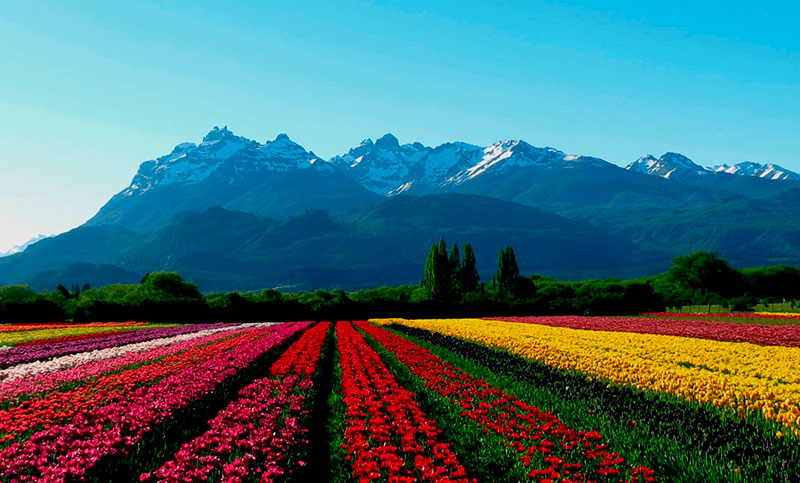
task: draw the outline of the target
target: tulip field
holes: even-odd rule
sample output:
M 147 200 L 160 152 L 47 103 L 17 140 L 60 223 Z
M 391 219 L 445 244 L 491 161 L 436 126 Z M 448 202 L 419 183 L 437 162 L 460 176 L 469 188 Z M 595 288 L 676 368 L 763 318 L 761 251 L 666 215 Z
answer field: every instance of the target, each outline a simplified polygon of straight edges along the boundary
M 114 323 L 0 325 L 0 482 L 101 482 L 471 482 L 796 482 L 800 481 L 800 321 L 789 315 L 709 316 L 665 313 L 630 317 L 515 317 L 484 319 L 374 319 L 370 321 L 186 324 Z

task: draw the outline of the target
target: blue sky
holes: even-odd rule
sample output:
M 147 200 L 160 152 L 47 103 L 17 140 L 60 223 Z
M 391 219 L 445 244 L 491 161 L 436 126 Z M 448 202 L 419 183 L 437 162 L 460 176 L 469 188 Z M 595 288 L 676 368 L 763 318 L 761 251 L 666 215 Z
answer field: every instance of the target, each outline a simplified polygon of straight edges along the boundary
M 0 2 L 0 205 L 0 251 L 39 233 L 58 233 L 86 221 L 112 195 L 128 184 L 140 162 L 167 153 L 179 142 L 198 141 L 213 125 L 228 125 L 235 133 L 263 141 L 283 132 L 324 158 L 344 152 L 362 139 L 392 132 L 403 142 L 419 141 L 431 145 L 458 140 L 484 145 L 500 139 L 523 139 L 537 146 L 552 146 L 570 153 L 594 155 L 624 166 L 644 153 L 682 152 L 702 165 L 745 161 L 772 162 L 800 171 L 800 9 L 795 2 L 503 2 L 283 2 Z

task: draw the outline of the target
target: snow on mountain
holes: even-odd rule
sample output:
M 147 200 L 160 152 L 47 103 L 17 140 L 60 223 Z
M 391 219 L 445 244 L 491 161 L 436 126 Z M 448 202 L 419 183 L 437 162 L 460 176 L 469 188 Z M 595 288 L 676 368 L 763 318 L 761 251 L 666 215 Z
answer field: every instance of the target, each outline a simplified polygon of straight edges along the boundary
M 332 158 L 329 162 L 346 170 L 350 176 L 363 186 L 379 194 L 391 196 L 407 192 L 417 194 L 433 192 L 438 188 L 465 183 L 487 173 L 501 174 L 508 169 L 550 165 L 569 162 L 587 162 L 597 164 L 609 164 L 597 158 L 569 155 L 552 148 L 537 148 L 523 141 L 513 140 L 499 141 L 486 148 L 462 142 L 446 143 L 434 148 L 426 147 L 419 143 L 400 145 L 394 136 L 388 134 L 374 143 L 368 139 L 344 155 Z
M 643 156 L 626 167 L 629 171 L 659 176 L 668 179 L 673 179 L 677 177 L 704 175 L 709 174 L 711 171 L 695 163 L 687 157 L 678 153 L 669 152 L 658 158 L 648 154 Z
M 492 171 L 498 174 L 513 167 L 529 167 L 546 165 L 566 160 L 567 156 L 562 152 L 552 148 L 537 148 L 523 141 L 505 140 L 496 143 L 483 149 L 481 158 L 473 165 L 446 180 L 447 183 L 460 184 L 473 179 L 487 172 Z
M 330 163 L 343 169 L 357 182 L 369 190 L 382 195 L 387 195 L 407 183 L 409 188 L 413 183 L 413 179 L 409 179 L 410 171 L 431 149 L 419 143 L 400 145 L 396 137 L 391 134 L 387 134 L 374 142 L 370 139 L 366 139 L 357 147 L 352 149 L 346 154 L 332 158 Z
M 712 167 L 711 170 L 716 173 L 725 173 L 733 175 L 756 177 L 773 180 L 800 180 L 800 175 L 782 167 L 771 163 L 767 164 L 763 164 L 747 161 L 730 166 L 725 164 Z
M 181 184 L 188 185 L 201 183 L 215 173 L 223 172 L 230 184 L 234 182 L 234 178 L 251 175 L 311 168 L 318 157 L 290 140 L 286 134 L 279 134 L 275 140 L 262 144 L 234 134 L 226 128 L 215 127 L 205 136 L 200 144 L 184 143 L 177 145 L 170 154 L 142 163 L 130 186 L 121 192 L 119 196 L 129 196 L 140 195 L 152 189 L 173 184 Z
M 0 252 L 0 258 L 12 255 L 23 252 L 30 246 L 44 239 L 52 237 L 47 235 L 40 234 L 21 244 L 13 247 L 5 252 Z

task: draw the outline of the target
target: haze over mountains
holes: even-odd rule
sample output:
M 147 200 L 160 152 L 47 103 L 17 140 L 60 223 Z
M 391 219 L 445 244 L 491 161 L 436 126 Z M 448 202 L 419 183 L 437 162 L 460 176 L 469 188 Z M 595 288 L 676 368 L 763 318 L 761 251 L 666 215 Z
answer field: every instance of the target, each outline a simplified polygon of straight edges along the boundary
M 430 148 L 419 143 L 401 144 L 390 133 L 374 141 L 367 139 L 347 152 L 326 161 L 282 134 L 264 144 L 241 137 L 224 128 L 214 128 L 199 144 L 181 143 L 169 154 L 141 164 L 130 185 L 111 198 L 85 225 L 56 237 L 42 240 L 20 253 L 0 259 L 0 283 L 30 282 L 35 288 L 53 288 L 56 284 L 129 282 L 155 270 L 179 270 L 205 290 L 339 287 L 348 289 L 419 281 L 426 250 L 441 237 L 460 244 L 469 241 L 475 247 L 482 276 L 490 277 L 500 247 L 514 245 L 522 272 L 573 278 L 648 275 L 665 269 L 673 256 L 696 249 L 715 250 L 739 267 L 783 263 L 800 264 L 800 228 L 796 216 L 800 202 L 800 176 L 775 164 L 744 163 L 705 168 L 679 154 L 647 155 L 623 168 L 595 157 L 571 155 L 553 148 L 539 148 L 522 141 L 505 140 L 483 147 L 457 141 Z

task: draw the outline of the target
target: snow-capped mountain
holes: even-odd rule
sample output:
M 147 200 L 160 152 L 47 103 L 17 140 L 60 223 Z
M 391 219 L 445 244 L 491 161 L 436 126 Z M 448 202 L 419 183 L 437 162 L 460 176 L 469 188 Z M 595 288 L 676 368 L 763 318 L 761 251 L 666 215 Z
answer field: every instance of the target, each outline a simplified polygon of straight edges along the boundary
M 668 179 L 674 179 L 689 176 L 705 175 L 710 173 L 711 171 L 695 163 L 687 157 L 678 153 L 669 152 L 658 158 L 648 154 L 629 164 L 626 168 L 629 171 L 659 176 Z
M 568 155 L 563 152 L 550 147 L 542 148 L 535 147 L 523 141 L 515 140 L 504 140 L 495 143 L 481 150 L 480 155 L 474 164 L 445 179 L 443 184 L 461 184 L 479 177 L 488 173 L 499 175 L 513 168 L 522 168 L 552 166 L 556 165 L 563 167 L 576 163 L 585 163 L 597 165 L 606 165 L 610 164 L 597 158 L 575 155 Z
M 142 163 L 129 186 L 113 197 L 87 224 L 94 226 L 105 224 L 117 224 L 136 230 L 167 226 L 175 215 L 185 211 L 201 210 L 216 206 L 267 216 L 284 216 L 308 209 L 344 210 L 373 199 L 374 195 L 351 180 L 331 164 L 322 160 L 293 141 L 285 134 L 280 134 L 273 140 L 262 143 L 238 136 L 227 129 L 215 127 L 198 143 L 183 143 L 176 146 L 170 154 Z
M 605 161 L 589 157 L 568 155 L 553 148 L 538 148 L 520 140 L 503 140 L 486 147 L 482 147 L 462 142 L 446 143 L 434 148 L 427 147 L 419 143 L 400 145 L 393 135 L 387 134 L 374 143 L 368 139 L 344 155 L 331 158 L 330 163 L 343 169 L 357 182 L 366 188 L 380 195 L 391 196 L 403 193 L 418 194 L 427 194 L 461 185 L 484 175 L 499 175 L 510 169 L 554 165 L 566 165 L 579 162 L 609 165 Z
M 243 179 L 258 174 L 284 172 L 310 168 L 318 161 L 317 157 L 289 139 L 286 134 L 279 134 L 274 141 L 268 141 L 262 144 L 233 134 L 226 126 L 221 129 L 215 126 L 203 139 L 200 144 L 184 143 L 177 145 L 170 154 L 142 163 L 130 186 L 121 192 L 119 196 L 134 196 L 143 194 L 152 189 L 160 188 L 173 184 L 191 185 L 201 183 L 216 173 L 232 184 L 238 179 Z
M 794 172 L 775 164 L 763 164 L 747 161 L 730 166 L 725 164 L 715 166 L 710 169 L 716 173 L 724 173 L 741 176 L 749 176 L 772 180 L 800 180 L 800 175 Z
M 374 142 L 370 139 L 365 139 L 359 146 L 349 150 L 346 154 L 332 158 L 329 162 L 345 171 L 358 183 L 369 190 L 381 195 L 386 195 L 394 191 L 407 182 L 411 171 L 432 150 L 419 143 L 400 145 L 396 137 L 391 134 L 386 134 Z
M 522 140 L 502 140 L 485 147 L 454 141 L 430 148 L 418 142 L 402 144 L 390 133 L 374 141 L 367 139 L 343 155 L 323 160 L 282 133 L 273 140 L 262 143 L 236 135 L 226 128 L 215 127 L 198 143 L 180 143 L 167 155 L 142 163 L 131 184 L 113 197 L 87 224 L 91 226 L 114 223 L 133 230 L 146 230 L 169 225 L 177 214 L 216 206 L 268 217 L 286 217 L 311 208 L 339 213 L 368 202 L 402 194 L 419 195 L 449 193 L 477 194 L 571 213 L 583 213 L 586 203 L 596 207 L 631 199 L 657 206 L 667 201 L 679 203 L 691 195 L 714 199 L 732 195 L 727 191 L 719 195 L 702 194 L 681 184 L 710 185 L 709 181 L 736 181 L 732 187 L 705 186 L 713 191 L 729 189 L 738 193 L 750 190 L 749 182 L 720 175 L 677 153 L 667 153 L 660 157 L 644 156 L 624 169 L 598 158 L 568 154 L 550 147 L 536 147 Z M 771 179 L 785 179 L 794 174 L 777 166 L 760 167 L 743 163 L 728 171 Z M 660 181 L 645 181 L 631 172 L 638 172 L 678 181 L 667 190 Z
M 5 252 L 0 252 L 0 258 L 24 252 L 28 247 L 44 239 L 52 237 L 47 235 L 40 234 L 21 244 L 13 247 Z

